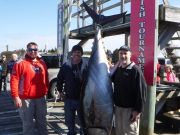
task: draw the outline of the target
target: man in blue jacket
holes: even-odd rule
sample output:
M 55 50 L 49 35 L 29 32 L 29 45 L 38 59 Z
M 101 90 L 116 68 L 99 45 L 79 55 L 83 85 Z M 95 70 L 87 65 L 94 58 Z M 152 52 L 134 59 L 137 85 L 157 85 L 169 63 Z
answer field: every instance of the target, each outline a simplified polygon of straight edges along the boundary
M 80 134 L 85 134 L 85 126 L 83 118 L 83 113 L 81 103 L 82 89 L 82 85 L 85 79 L 85 75 L 87 68 L 87 63 L 88 65 L 87 59 L 84 59 L 82 58 L 83 52 L 82 46 L 76 45 L 72 47 L 72 57 L 67 62 L 63 64 L 58 74 L 57 79 L 57 88 L 61 96 L 63 91 L 65 92 L 65 103 L 64 107 L 65 113 L 65 122 L 69 130 L 68 135 L 76 135 L 75 126 L 75 115 L 77 111 L 78 118 L 80 125 Z
M 11 55 L 11 60 L 9 61 L 7 65 L 7 69 L 8 71 L 7 72 L 11 74 L 12 72 L 13 67 L 14 65 L 18 60 L 18 55 L 14 53 Z

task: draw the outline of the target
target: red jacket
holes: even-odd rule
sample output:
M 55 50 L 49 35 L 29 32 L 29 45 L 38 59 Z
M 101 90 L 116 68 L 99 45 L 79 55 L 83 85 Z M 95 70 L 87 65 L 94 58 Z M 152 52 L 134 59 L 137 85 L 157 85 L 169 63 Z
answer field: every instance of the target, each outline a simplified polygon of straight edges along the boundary
M 49 83 L 48 79 L 48 75 L 47 68 L 43 60 L 39 59 L 36 60 L 38 61 L 34 61 L 26 57 L 26 58 L 19 61 L 15 64 L 13 68 L 10 82 L 11 90 L 11 94 L 13 98 L 18 97 L 18 96 L 23 99 L 33 99 L 42 97 L 47 94 Z

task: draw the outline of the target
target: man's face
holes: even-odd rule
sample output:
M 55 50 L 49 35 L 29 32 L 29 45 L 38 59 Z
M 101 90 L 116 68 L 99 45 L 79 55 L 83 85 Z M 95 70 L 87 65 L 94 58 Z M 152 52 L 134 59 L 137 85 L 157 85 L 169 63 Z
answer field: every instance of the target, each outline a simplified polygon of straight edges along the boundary
M 18 57 L 16 56 L 18 55 L 12 55 L 12 60 L 15 61 L 16 61 Z
M 36 45 L 30 45 L 27 49 L 27 55 L 32 58 L 36 58 L 37 57 L 38 49 Z
M 120 50 L 119 53 L 119 58 L 123 65 L 124 64 L 125 65 L 130 63 L 131 56 L 131 52 L 129 51 L 124 50 Z
M 82 57 L 82 55 L 81 51 L 75 50 L 77 51 L 73 51 L 72 53 L 72 57 L 73 61 L 78 62 L 80 62 Z

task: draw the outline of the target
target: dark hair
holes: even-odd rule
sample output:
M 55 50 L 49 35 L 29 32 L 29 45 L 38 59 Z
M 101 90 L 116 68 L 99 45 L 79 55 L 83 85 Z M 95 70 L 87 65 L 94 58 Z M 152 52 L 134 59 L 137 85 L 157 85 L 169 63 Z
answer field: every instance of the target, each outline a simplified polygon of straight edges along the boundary
M 83 50 L 81 46 L 79 45 L 75 45 L 74 47 L 73 45 L 71 52 L 76 51 L 80 51 L 83 55 Z
M 30 42 L 27 44 L 27 48 L 28 48 L 32 45 L 39 46 L 34 42 Z

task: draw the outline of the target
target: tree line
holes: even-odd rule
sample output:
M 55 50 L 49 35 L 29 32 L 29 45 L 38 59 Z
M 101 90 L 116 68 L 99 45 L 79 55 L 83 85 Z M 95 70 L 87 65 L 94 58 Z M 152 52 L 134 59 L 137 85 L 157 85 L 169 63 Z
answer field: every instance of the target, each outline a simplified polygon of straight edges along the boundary
M 8 60 L 12 59 L 11 58 L 11 56 L 14 52 L 15 53 L 17 54 L 19 58 L 24 57 L 26 50 L 24 49 L 17 49 L 19 50 L 9 51 L 5 51 L 1 52 L 1 56 L 4 55 L 6 55 L 7 59 Z M 109 60 L 113 63 L 116 63 L 118 60 L 118 49 L 116 49 L 116 51 L 115 49 L 112 53 L 111 50 L 107 50 L 106 52 L 108 60 Z M 45 53 L 56 54 L 57 52 L 57 48 L 53 48 L 55 49 L 51 49 L 46 51 L 45 48 L 43 51 L 42 49 L 38 51 L 41 53 Z M 89 56 L 91 55 L 91 52 L 89 51 L 84 51 L 84 55 Z

